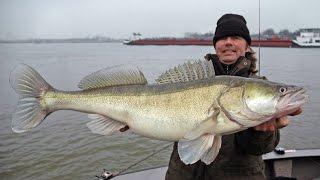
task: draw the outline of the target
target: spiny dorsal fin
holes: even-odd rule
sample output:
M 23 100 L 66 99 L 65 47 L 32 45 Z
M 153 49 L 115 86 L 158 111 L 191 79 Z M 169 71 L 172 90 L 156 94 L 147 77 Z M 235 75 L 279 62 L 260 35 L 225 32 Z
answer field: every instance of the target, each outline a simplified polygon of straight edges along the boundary
M 189 60 L 188 62 L 183 64 L 184 65 L 179 65 L 166 71 L 166 72 L 160 75 L 156 81 L 159 84 L 172 83 L 181 82 L 185 82 L 203 79 L 215 77 L 215 74 L 213 65 L 211 61 L 203 61 L 199 60 L 192 63 Z
M 106 87 L 114 86 L 127 85 L 143 85 L 147 84 L 147 80 L 143 74 L 139 69 L 135 69 L 123 66 L 113 66 L 115 67 L 106 68 L 98 71 L 89 75 L 82 79 L 78 85 L 79 88 L 84 89 L 90 89 Z

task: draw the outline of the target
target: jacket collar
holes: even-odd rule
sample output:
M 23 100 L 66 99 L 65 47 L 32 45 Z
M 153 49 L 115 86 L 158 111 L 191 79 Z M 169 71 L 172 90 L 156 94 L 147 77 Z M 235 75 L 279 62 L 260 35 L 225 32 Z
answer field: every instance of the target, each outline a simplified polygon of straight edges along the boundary
M 242 56 L 236 61 L 236 63 L 229 65 L 224 64 L 220 62 L 217 55 L 215 54 L 210 54 L 210 56 L 209 60 L 211 60 L 213 64 L 215 71 L 216 76 L 223 75 L 240 76 L 245 77 L 249 77 L 250 73 L 249 70 L 251 65 L 251 61 L 247 58 Z

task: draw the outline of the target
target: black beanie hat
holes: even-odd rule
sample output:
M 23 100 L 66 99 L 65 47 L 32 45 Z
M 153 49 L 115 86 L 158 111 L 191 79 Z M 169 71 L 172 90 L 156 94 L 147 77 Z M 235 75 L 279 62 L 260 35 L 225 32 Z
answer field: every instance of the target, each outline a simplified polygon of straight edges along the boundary
M 251 39 L 249 31 L 246 25 L 246 21 L 243 16 L 235 14 L 225 14 L 217 21 L 217 25 L 213 39 L 213 44 L 215 47 L 216 42 L 220 39 L 227 36 L 238 36 L 242 37 L 246 40 L 249 45 L 251 45 Z

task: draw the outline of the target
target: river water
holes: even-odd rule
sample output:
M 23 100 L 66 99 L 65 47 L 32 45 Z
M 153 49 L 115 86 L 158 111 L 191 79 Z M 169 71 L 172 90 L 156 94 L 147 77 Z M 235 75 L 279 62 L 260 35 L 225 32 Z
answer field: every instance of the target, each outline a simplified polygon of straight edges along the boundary
M 104 136 L 92 134 L 85 124 L 89 121 L 86 114 L 72 111 L 59 111 L 52 114 L 39 126 L 26 133 L 16 134 L 11 131 L 11 115 L 18 100 L 18 97 L 10 86 L 8 79 L 12 69 L 20 63 L 24 63 L 32 66 L 55 88 L 63 90 L 77 90 L 77 84 L 83 77 L 102 68 L 121 64 L 139 67 L 145 74 L 151 84 L 156 77 L 170 67 L 180 64 L 188 60 L 202 59 L 206 53 L 213 52 L 213 48 L 208 46 L 128 46 L 117 43 L 85 43 L 83 44 L 0 44 L 0 100 L 0 179 L 93 179 L 104 168 L 110 171 L 116 171 L 129 165 L 169 143 L 153 140 L 128 133 L 121 135 Z M 320 58 L 320 49 L 278 48 L 261 48 L 261 75 L 265 75 L 269 80 L 288 83 L 303 86 L 308 89 L 310 96 L 309 102 L 305 105 L 303 114 L 291 118 L 291 124 L 281 130 L 281 137 L 280 146 L 293 149 L 320 148 L 320 134 L 318 128 L 320 124 L 320 74 L 318 68 Z M 131 171 L 163 165 L 167 164 L 172 149 L 169 148 L 134 167 Z

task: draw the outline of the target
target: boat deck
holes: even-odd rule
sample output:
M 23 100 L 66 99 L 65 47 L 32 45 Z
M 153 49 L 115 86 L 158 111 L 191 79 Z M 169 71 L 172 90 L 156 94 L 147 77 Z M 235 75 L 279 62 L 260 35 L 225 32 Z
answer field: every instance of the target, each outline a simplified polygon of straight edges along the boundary
M 320 149 L 308 149 L 306 150 L 288 150 L 275 152 L 271 152 L 263 156 L 265 164 L 265 171 L 268 179 L 272 179 L 276 177 L 289 177 L 293 179 L 303 180 L 307 180 L 316 179 L 320 180 Z M 147 180 L 164 180 L 166 172 L 168 167 L 164 167 L 158 167 L 121 175 L 117 176 L 112 179 L 119 180 L 138 180 L 142 179 Z

